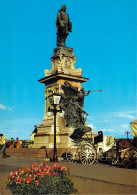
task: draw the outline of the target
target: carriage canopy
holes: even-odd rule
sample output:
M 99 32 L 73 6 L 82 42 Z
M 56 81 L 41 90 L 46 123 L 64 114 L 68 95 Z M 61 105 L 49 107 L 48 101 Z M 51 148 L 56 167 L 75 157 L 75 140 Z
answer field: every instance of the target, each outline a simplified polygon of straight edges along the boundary
M 134 138 L 137 138 L 137 120 L 134 121 L 130 123 L 130 124 L 132 132 Z

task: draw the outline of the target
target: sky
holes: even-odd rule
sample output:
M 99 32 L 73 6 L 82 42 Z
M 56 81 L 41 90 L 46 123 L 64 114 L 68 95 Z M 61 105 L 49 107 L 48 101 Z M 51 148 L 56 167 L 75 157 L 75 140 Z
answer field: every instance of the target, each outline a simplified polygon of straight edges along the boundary
M 34 125 L 39 125 L 43 119 L 45 106 L 44 95 L 45 86 L 37 81 L 44 77 L 44 69 L 51 69 L 51 62 L 50 58 L 52 57 L 54 48 L 56 48 L 56 27 L 55 22 L 57 13 L 61 6 L 65 4 L 72 24 L 72 31 L 67 38 L 66 43 L 67 47 L 73 48 L 76 59 L 76 68 L 82 68 L 82 76 L 88 78 L 88 82 L 81 84 L 87 90 L 97 90 L 101 89 L 102 93 L 91 91 L 89 96 L 85 97 L 84 109 L 88 114 L 87 124 L 92 127 L 94 132 L 102 131 L 107 135 L 112 135 L 116 138 L 126 138 L 125 131 L 130 131 L 129 137 L 133 138 L 129 123 L 137 119 L 137 76 L 136 53 L 136 0 L 42 0 L 0 0 L 0 93 L 0 133 L 2 133 L 9 139 L 18 137 L 21 139 L 30 139 L 30 135 L 34 128 Z

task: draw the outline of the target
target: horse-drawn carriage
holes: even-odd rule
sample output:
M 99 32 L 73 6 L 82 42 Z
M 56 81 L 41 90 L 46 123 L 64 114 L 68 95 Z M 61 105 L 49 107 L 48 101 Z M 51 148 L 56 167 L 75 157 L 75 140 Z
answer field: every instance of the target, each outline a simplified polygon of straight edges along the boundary
M 84 164 L 90 165 L 94 163 L 96 161 L 104 161 L 104 160 L 110 163 L 111 164 L 122 163 L 125 167 L 129 167 L 133 165 L 136 165 L 137 157 L 137 144 L 136 146 L 137 140 L 137 120 L 136 122 L 136 126 L 132 123 L 131 122 L 131 127 L 133 134 L 134 139 L 133 140 L 127 139 L 120 139 L 116 141 L 114 141 L 114 137 L 112 136 L 108 136 L 104 135 L 100 130 L 97 135 L 98 136 L 94 137 L 94 141 L 90 138 L 88 138 L 88 136 L 89 132 L 81 132 L 81 129 L 76 129 L 72 135 L 70 136 L 73 140 L 73 144 L 69 147 L 66 153 L 66 159 L 70 162 L 77 162 L 79 161 Z
M 68 149 L 66 153 L 66 159 L 70 162 L 74 162 L 81 161 L 81 163 L 89 165 L 93 164 L 96 161 L 105 160 L 110 162 L 111 160 L 111 156 L 109 155 L 109 151 L 114 145 L 114 138 L 113 136 L 109 136 L 103 135 L 102 131 L 99 131 L 97 136 L 94 138 L 94 143 L 92 139 L 93 138 L 88 138 L 88 133 L 90 132 L 83 132 L 83 134 L 81 133 L 82 136 L 77 138 L 76 135 L 77 133 L 78 135 L 78 130 L 77 128 L 71 136 L 72 139 L 73 137 L 73 143 Z M 89 131 L 91 131 L 90 129 Z

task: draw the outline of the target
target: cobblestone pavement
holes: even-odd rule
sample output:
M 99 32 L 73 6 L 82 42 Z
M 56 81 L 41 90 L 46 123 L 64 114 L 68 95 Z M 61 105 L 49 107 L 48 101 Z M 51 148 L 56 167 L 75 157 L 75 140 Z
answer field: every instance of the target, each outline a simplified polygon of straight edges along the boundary
M 128 169 L 107 165 L 109 164 L 96 163 L 90 166 L 86 165 L 83 165 L 79 163 L 69 163 L 65 161 L 61 161 L 63 162 L 57 162 L 67 167 L 71 167 L 70 176 L 70 177 L 74 183 L 75 188 L 77 188 L 80 194 L 137 194 L 137 170 L 133 169 Z M 32 162 L 36 162 L 37 164 L 45 162 L 45 159 L 41 158 L 36 158 L 14 157 L 9 157 L 5 159 L 3 159 L 1 155 L 0 158 L 0 194 L 11 194 L 10 191 L 5 189 L 5 183 L 10 172 L 11 171 L 15 170 L 20 167 L 26 167 L 30 166 Z M 50 164 L 54 163 L 48 162 L 46 163 Z

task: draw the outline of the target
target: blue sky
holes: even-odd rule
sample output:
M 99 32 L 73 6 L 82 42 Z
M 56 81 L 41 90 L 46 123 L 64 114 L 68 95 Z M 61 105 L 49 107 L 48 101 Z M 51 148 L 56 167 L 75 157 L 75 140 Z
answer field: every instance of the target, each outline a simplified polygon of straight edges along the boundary
M 89 114 L 87 122 L 93 129 L 94 133 L 101 129 L 106 135 L 113 135 L 117 138 L 119 137 L 126 138 L 125 131 L 130 131 L 130 122 L 137 120 L 137 84 L 136 51 L 136 0 L 52 0 L 0 0 L 0 94 L 0 132 L 4 134 L 8 139 L 18 137 L 22 139 L 30 139 L 30 135 L 35 125 L 39 125 L 43 119 L 44 113 L 44 84 L 39 84 L 38 79 L 44 78 L 44 69 L 51 69 L 51 64 L 50 57 L 52 57 L 54 48 L 56 48 L 56 29 L 55 22 L 57 13 L 61 6 L 65 4 L 72 23 L 72 31 L 67 38 L 66 45 L 74 49 L 74 55 L 77 57 L 76 62 L 76 68 L 82 68 L 84 77 L 90 78 L 88 82 L 83 84 L 86 90 L 93 90 L 102 89 L 102 93 L 98 92 L 92 92 L 85 99 L 85 111 Z M 132 134 L 129 135 L 132 139 Z

